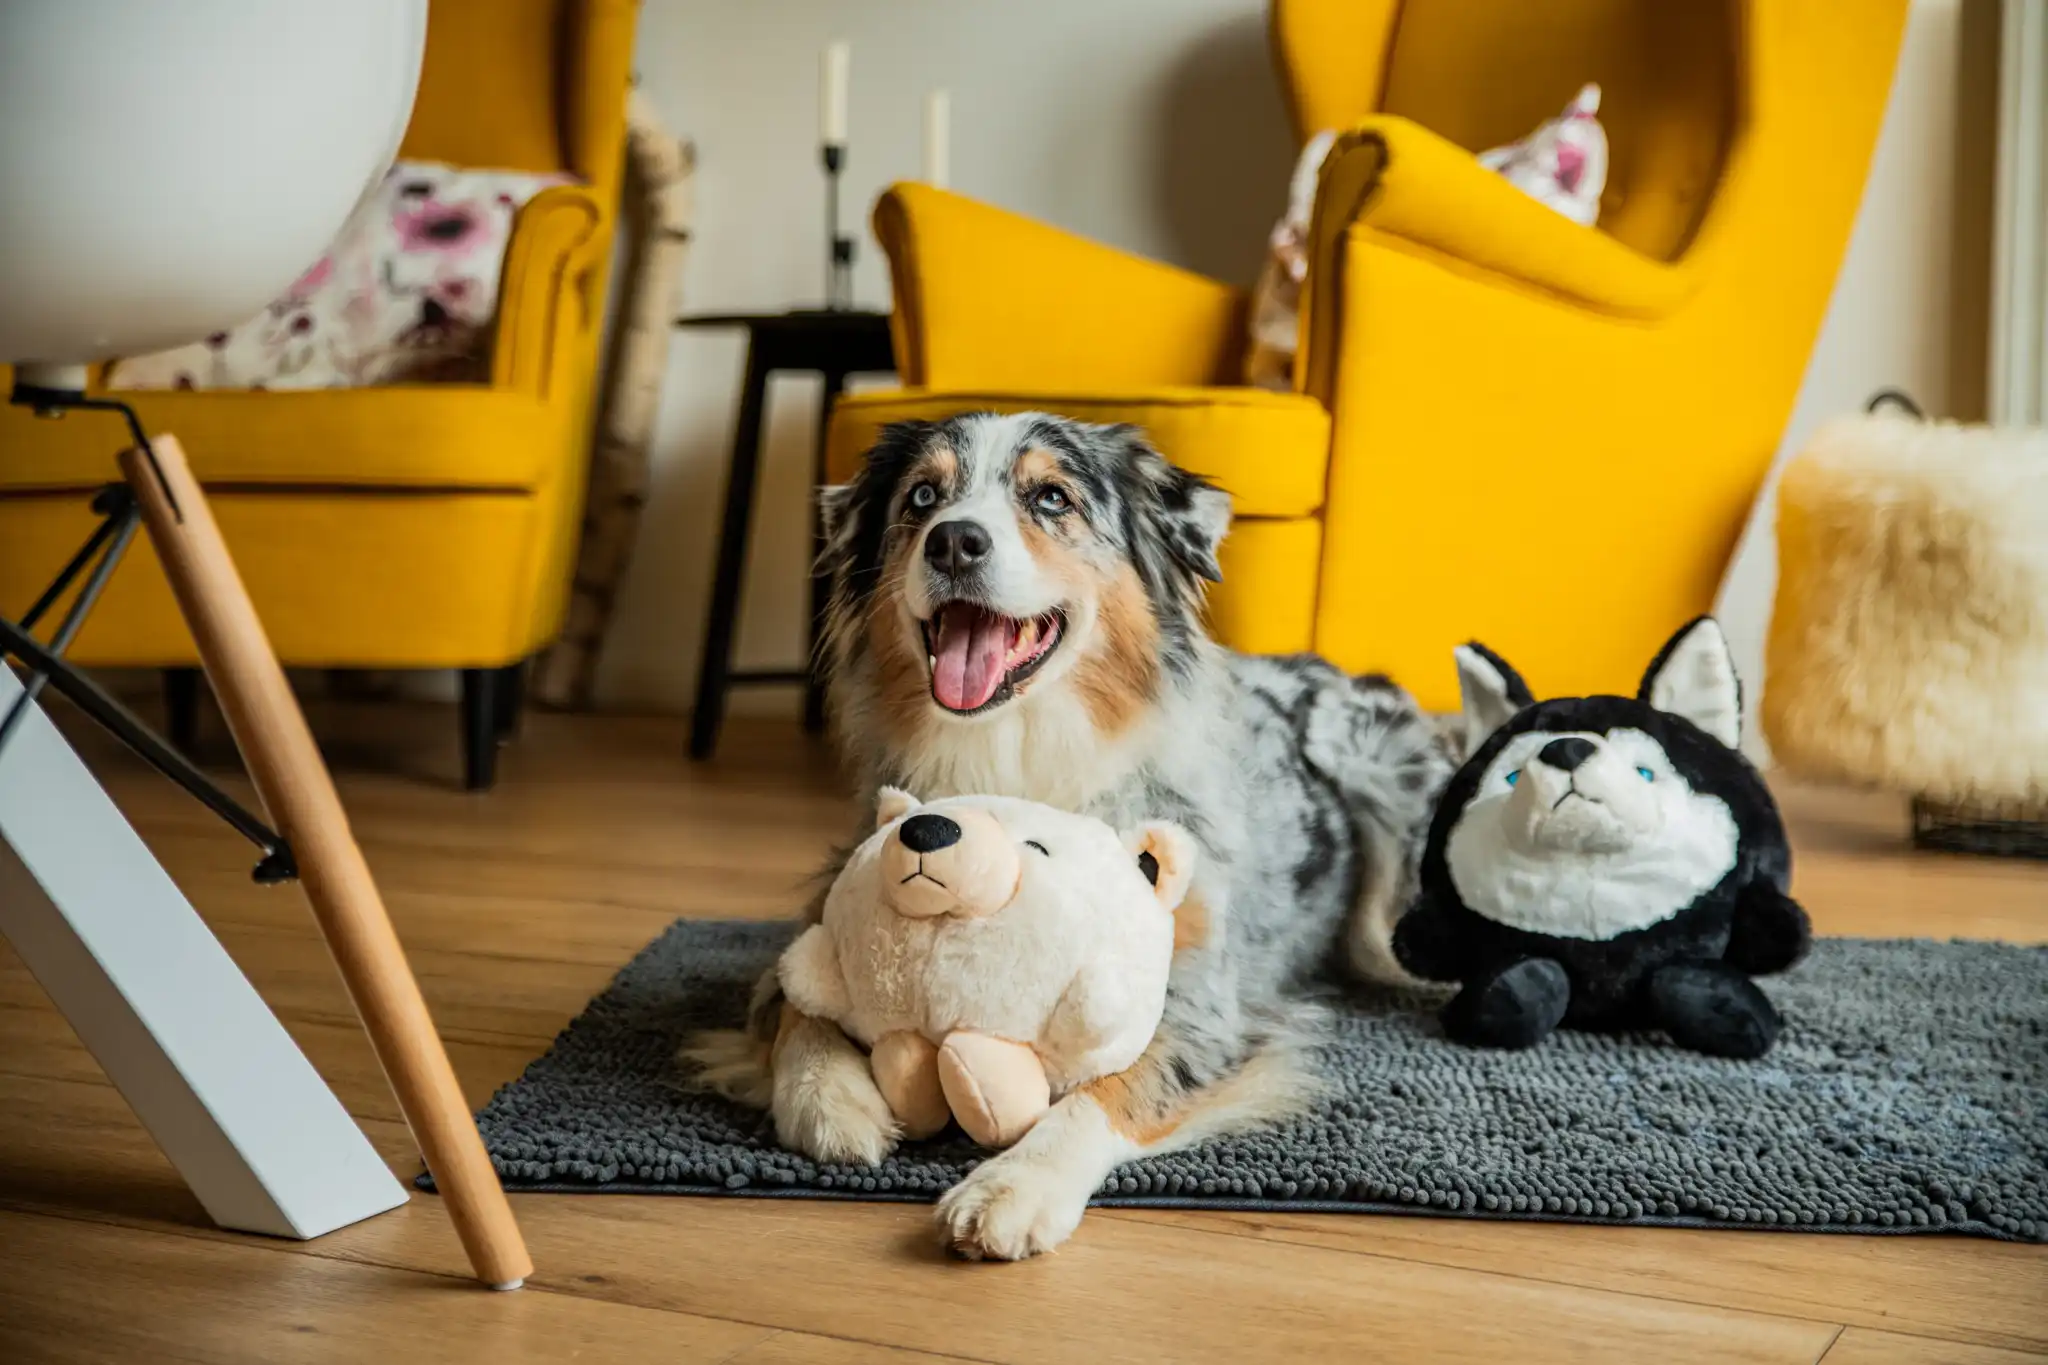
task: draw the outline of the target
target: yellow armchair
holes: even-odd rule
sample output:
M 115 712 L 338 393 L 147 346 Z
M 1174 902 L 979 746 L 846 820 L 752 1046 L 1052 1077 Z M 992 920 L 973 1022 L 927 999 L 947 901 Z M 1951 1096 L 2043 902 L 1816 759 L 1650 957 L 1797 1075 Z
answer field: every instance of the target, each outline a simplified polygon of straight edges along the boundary
M 279 655 L 289 666 L 463 670 L 469 785 L 490 784 L 494 732 L 507 722 L 519 665 L 552 639 L 563 618 L 583 492 L 608 263 L 623 166 L 624 114 L 636 14 L 635 0 L 433 0 L 421 84 L 401 156 L 477 167 L 574 173 L 581 183 L 536 194 L 516 218 L 504 266 L 489 382 L 289 392 L 142 392 L 126 394 L 148 429 L 180 436 Z M 90 532 L 89 491 L 113 477 L 120 424 L 81 415 L 41 422 L 19 408 L 0 408 L 0 614 L 20 612 Z M 184 669 L 198 657 L 147 543 L 136 544 L 70 652 L 85 665 Z
M 833 421 L 832 468 L 847 474 L 883 421 L 976 408 L 1042 408 L 1148 426 L 1164 453 L 1229 488 L 1239 510 L 1210 610 L 1219 636 L 1251 651 L 1315 649 L 1348 669 L 1390 671 L 1435 709 L 1457 705 L 1451 647 L 1478 636 L 1517 660 L 1542 692 L 1632 691 L 1641 663 L 1681 620 L 1707 609 L 1786 423 L 1842 258 L 1888 92 L 1907 0 L 1547 0 L 1276 0 L 1271 31 L 1299 134 L 1339 129 L 1314 208 L 1294 393 L 1239 388 L 1245 299 L 1240 292 L 923 186 L 896 186 L 878 204 L 874 226 L 892 265 L 902 389 L 845 399 Z M 1586 79 L 1601 82 L 1612 157 L 1599 228 L 1581 228 L 1478 166 L 1473 152 L 1515 138 L 1558 110 Z

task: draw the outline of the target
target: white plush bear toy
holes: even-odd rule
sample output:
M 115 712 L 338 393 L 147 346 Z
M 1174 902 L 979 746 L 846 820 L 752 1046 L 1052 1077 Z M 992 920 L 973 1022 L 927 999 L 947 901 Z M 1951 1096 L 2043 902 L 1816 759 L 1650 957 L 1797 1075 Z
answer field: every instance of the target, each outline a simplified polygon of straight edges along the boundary
M 906 793 L 885 787 L 878 801 L 878 830 L 853 853 L 828 894 L 821 918 L 789 947 L 778 966 L 784 993 L 799 1011 L 833 1021 L 870 1050 L 875 1081 L 909 1137 L 930 1136 L 953 1117 L 977 1143 L 1003 1147 L 1023 1136 L 1054 1098 L 1091 1079 L 1124 1070 L 1148 1047 L 1163 1012 L 1178 909 L 1193 870 L 1194 843 L 1184 830 L 1156 822 L 1122 836 L 1103 822 L 1024 800 L 974 795 L 922 804 Z

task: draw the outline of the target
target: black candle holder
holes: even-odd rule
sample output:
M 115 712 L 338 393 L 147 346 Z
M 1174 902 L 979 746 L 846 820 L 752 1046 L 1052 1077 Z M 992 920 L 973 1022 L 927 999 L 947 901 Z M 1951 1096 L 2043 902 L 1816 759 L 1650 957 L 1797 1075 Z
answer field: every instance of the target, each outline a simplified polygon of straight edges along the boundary
M 821 146 L 822 161 L 827 177 L 826 216 L 828 245 L 826 303 L 826 311 L 846 311 L 853 307 L 852 273 L 855 251 L 855 238 L 840 231 L 840 181 L 847 150 L 845 144 L 828 144 Z

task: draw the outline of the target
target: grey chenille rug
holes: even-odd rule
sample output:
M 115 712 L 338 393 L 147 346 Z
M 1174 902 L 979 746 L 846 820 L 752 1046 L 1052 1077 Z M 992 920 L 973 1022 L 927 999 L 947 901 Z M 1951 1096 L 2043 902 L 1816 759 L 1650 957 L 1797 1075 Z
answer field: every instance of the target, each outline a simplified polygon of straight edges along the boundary
M 1952 1232 L 2048 1242 L 2048 949 L 1963 942 L 1827 939 L 1794 971 L 1764 983 L 1789 1020 L 1777 1048 L 1760 1062 L 1726 1062 L 1675 1050 L 1657 1037 L 1560 1033 L 1527 1054 L 1469 1051 L 1443 1041 L 1427 1001 L 1393 992 L 1348 995 L 1320 1052 L 1331 1092 L 1310 1116 L 1280 1128 L 1136 1163 L 1115 1174 L 1098 1203 L 1343 1212 L 1392 1212 L 1593 1222 L 1860 1232 Z M 674 1055 L 680 1040 L 699 1028 L 738 1025 L 752 982 L 791 934 L 787 924 L 679 921 L 640 953 L 520 1078 L 501 1089 L 480 1114 L 481 1128 L 506 1186 L 514 1190 L 931 1200 L 986 1155 L 956 1137 L 906 1146 L 878 1169 L 821 1165 L 778 1147 L 765 1117 L 694 1088 Z

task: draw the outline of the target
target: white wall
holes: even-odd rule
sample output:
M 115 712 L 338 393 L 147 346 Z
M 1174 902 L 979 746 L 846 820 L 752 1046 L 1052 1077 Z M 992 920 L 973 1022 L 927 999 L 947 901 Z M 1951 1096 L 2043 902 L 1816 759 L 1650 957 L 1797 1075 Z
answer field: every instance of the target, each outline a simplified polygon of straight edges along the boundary
M 852 43 L 852 93 L 844 210 L 861 232 L 855 292 L 865 306 L 887 307 L 888 273 L 866 225 L 867 208 L 886 183 L 919 176 L 923 95 L 936 86 L 951 90 L 953 188 L 1102 240 L 1236 280 L 1251 279 L 1293 152 L 1267 49 L 1262 0 L 646 0 L 637 61 L 644 87 L 671 125 L 699 144 L 698 229 L 683 287 L 688 311 L 768 310 L 817 304 L 823 291 L 823 193 L 817 146 L 818 50 L 835 37 Z M 680 332 L 674 345 L 643 532 L 599 677 L 603 702 L 625 708 L 685 710 L 691 699 L 744 350 L 736 337 Z M 806 577 L 809 458 L 817 420 L 818 380 L 790 375 L 771 384 L 764 472 L 736 657 L 745 666 L 780 666 L 800 658 Z M 764 700 L 787 710 L 790 692 Z
M 851 154 L 844 204 L 862 231 L 856 295 L 867 306 L 887 306 L 887 271 L 865 226 L 866 206 L 888 181 L 917 176 L 923 94 L 935 86 L 952 91 L 954 188 L 1108 242 L 1237 281 L 1250 280 L 1293 153 L 1268 53 L 1262 0 L 646 0 L 638 60 L 644 86 L 673 126 L 699 143 L 698 230 L 684 286 L 689 311 L 771 309 L 815 303 L 822 293 L 823 211 L 816 145 L 817 51 L 833 37 L 852 42 Z M 1916 0 L 1890 111 L 1850 254 L 1785 445 L 1790 449 L 1826 414 L 1857 406 L 1880 386 L 1902 385 L 1935 410 L 1975 414 L 1981 385 L 1981 209 L 1958 235 L 1954 205 L 1977 194 L 1988 171 L 1979 128 L 1957 119 L 1958 102 L 1996 70 L 1981 39 L 1990 0 Z M 735 337 L 682 332 L 675 340 L 642 539 L 600 674 L 603 701 L 623 708 L 681 710 L 690 704 L 743 352 Z M 763 482 L 737 652 L 742 665 L 779 666 L 800 656 L 807 543 L 808 456 L 816 422 L 817 380 L 790 376 L 772 384 Z M 1723 611 L 1754 690 L 1775 567 L 1764 513 L 1730 574 Z M 790 708 L 789 695 L 734 700 L 736 704 Z

